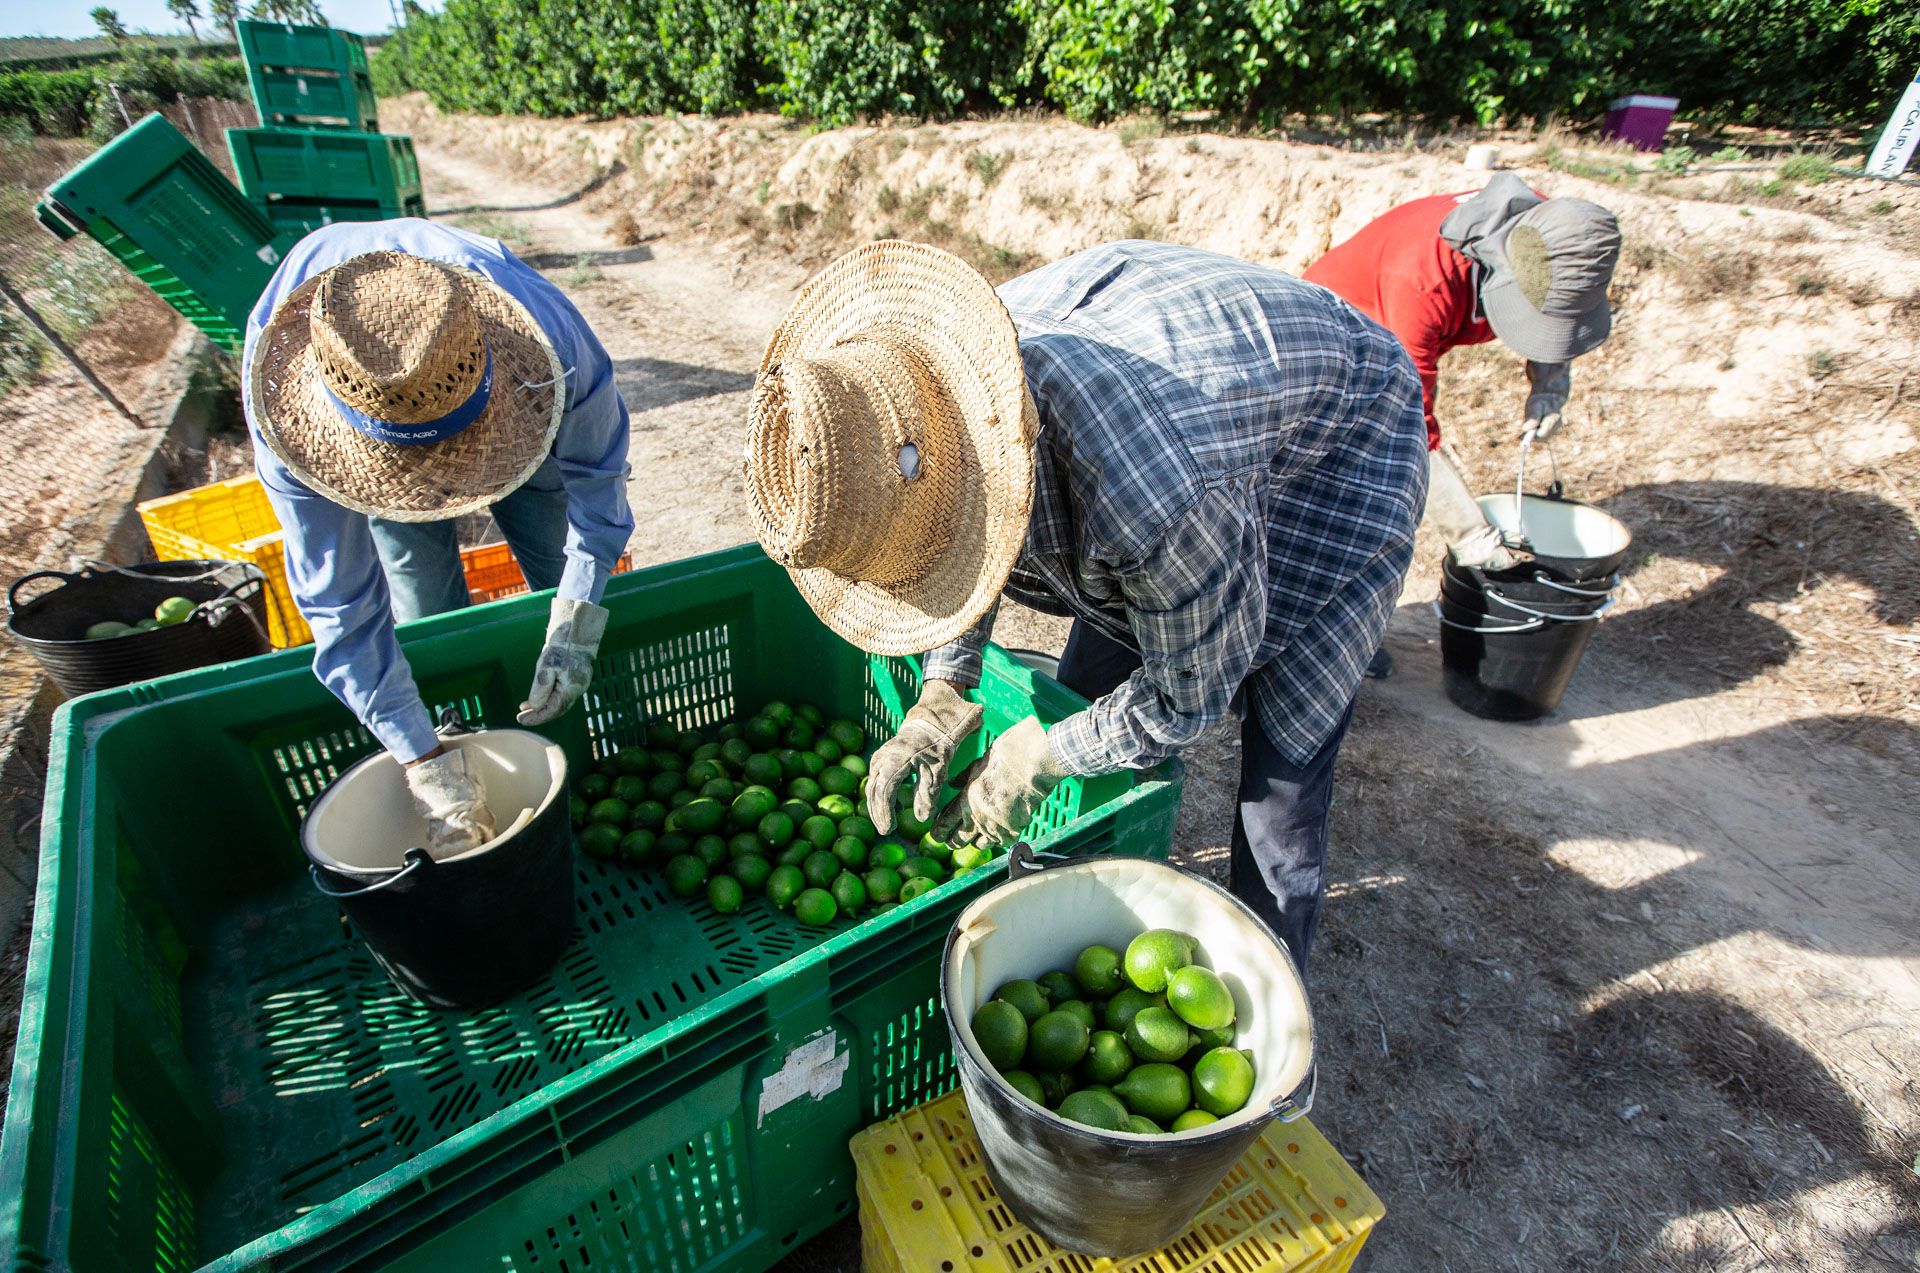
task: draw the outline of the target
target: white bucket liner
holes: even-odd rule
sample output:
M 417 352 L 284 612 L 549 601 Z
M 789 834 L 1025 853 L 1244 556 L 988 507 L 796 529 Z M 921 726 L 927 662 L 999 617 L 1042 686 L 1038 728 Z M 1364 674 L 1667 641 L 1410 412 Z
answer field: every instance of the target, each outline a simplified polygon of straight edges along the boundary
M 407 849 L 427 844 L 429 831 L 408 790 L 400 762 L 384 751 L 358 764 L 322 794 L 308 813 L 301 832 L 313 857 L 325 866 L 349 872 L 383 872 L 402 867 Z M 564 797 L 566 765 L 563 749 L 538 734 L 525 730 L 501 729 L 441 737 L 442 746 L 465 750 L 479 774 L 488 807 L 493 812 L 498 830 L 495 838 L 456 857 L 486 851 L 526 825 L 552 801 Z
M 1313 1057 L 1313 1026 L 1305 989 L 1290 957 L 1265 925 L 1224 892 L 1157 861 L 1121 857 L 1053 866 L 996 888 L 975 901 L 959 917 L 946 961 L 947 1011 L 954 1035 L 986 1072 L 998 1075 L 970 1032 L 972 1014 L 1005 982 L 1070 968 L 1084 947 L 1102 943 L 1122 952 L 1133 937 L 1151 928 L 1171 928 L 1191 935 L 1201 943 L 1195 961 L 1219 973 L 1235 997 L 1235 1047 L 1251 1050 L 1255 1067 L 1255 1086 L 1245 1109 L 1213 1125 L 1171 1135 L 1112 1134 L 1158 1144 L 1208 1135 L 1271 1113 L 1291 1118 L 1305 1111 L 1290 1102 L 1310 1070 Z M 1036 1105 L 1034 1111 L 1070 1127 L 1080 1126 Z
M 1521 497 L 1516 513 L 1516 497 L 1509 493 L 1482 495 L 1476 500 L 1488 522 L 1511 540 L 1523 533 L 1533 552 L 1543 556 L 1570 559 L 1602 559 L 1626 550 L 1631 534 L 1623 523 L 1597 507 L 1573 501 L 1530 495 Z

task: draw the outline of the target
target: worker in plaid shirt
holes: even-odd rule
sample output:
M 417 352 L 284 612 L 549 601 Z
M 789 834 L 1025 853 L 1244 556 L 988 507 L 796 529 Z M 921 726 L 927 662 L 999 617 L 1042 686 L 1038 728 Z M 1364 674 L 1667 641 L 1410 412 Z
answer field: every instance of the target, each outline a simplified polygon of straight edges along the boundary
M 1008 731 L 953 784 L 961 791 L 935 822 L 934 835 L 990 845 L 1012 840 L 1061 778 L 1149 766 L 1184 749 L 1230 712 L 1241 718 L 1242 766 L 1231 852 L 1231 889 L 1278 933 L 1304 972 L 1322 898 L 1332 771 L 1363 672 L 1400 594 L 1425 496 L 1427 466 L 1421 383 L 1397 339 L 1330 292 L 1266 267 L 1169 243 L 1122 242 L 1083 252 L 1008 282 L 997 291 L 1012 319 L 1036 418 L 1031 519 L 1003 592 L 1029 607 L 1074 619 L 1058 677 L 1093 703 L 1045 729 L 1030 720 Z M 962 691 L 977 685 L 992 609 L 954 640 L 925 654 L 922 698 L 871 762 L 870 813 L 883 832 L 892 824 L 895 785 L 911 774 L 927 812 L 959 744 L 979 718 Z

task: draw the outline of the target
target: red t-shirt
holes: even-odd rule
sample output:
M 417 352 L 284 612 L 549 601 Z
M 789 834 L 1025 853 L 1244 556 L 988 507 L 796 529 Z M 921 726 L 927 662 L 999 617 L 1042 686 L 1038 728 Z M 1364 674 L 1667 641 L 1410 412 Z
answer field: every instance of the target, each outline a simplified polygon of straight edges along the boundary
M 1430 449 L 1438 446 L 1440 434 L 1434 411 L 1439 357 L 1456 346 L 1483 343 L 1496 338 L 1491 326 L 1477 314 L 1473 263 L 1440 237 L 1440 224 L 1458 206 L 1478 191 L 1422 198 L 1393 208 L 1329 251 L 1305 271 L 1304 279 L 1328 288 L 1395 334 L 1409 352 L 1420 376 Z

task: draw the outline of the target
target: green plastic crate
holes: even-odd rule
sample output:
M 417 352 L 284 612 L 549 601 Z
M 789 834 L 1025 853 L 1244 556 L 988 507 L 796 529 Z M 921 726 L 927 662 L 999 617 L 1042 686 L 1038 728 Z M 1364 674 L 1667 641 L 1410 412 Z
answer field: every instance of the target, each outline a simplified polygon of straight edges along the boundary
M 954 1086 L 948 1033 L 936 1004 L 939 952 L 954 915 L 994 873 L 959 878 L 898 909 L 821 933 L 755 901 L 735 917 L 666 894 L 657 876 L 577 858 L 577 937 L 551 978 L 501 1006 L 478 1013 L 442 1013 L 405 1002 L 308 883 L 295 835 L 302 810 L 373 742 L 313 678 L 306 652 L 291 651 L 82 698 L 62 707 L 54 726 L 33 941 L 0 1166 L 0 1268 L 90 1273 L 139 1270 L 760 1270 L 856 1205 L 850 1134 Z M 638 739 L 647 716 L 705 728 L 777 696 L 813 702 L 884 732 L 917 691 L 912 661 L 866 657 L 818 624 L 781 569 L 747 546 L 613 578 L 605 596 L 612 618 L 589 696 L 549 730 L 576 761 Z M 403 628 L 403 649 L 428 700 L 489 722 L 509 722 L 543 641 L 547 599 L 532 595 L 425 620 Z M 1037 815 L 1035 843 L 1064 853 L 1168 851 L 1181 778 L 1175 761 L 1156 772 L 1066 781 Z M 1052 721 L 1082 700 L 991 648 L 980 693 L 990 735 L 1034 711 Z
M 149 115 L 50 186 L 35 213 L 52 229 L 57 221 L 93 237 L 147 285 L 218 343 L 233 352 L 241 347 L 247 316 L 263 291 L 281 257 L 280 231 L 163 116 Z
M 406 136 L 300 128 L 233 128 L 225 134 L 241 191 L 256 203 L 283 197 L 320 203 L 372 203 L 394 208 L 421 195 L 421 180 L 412 140 Z
M 397 208 L 375 204 L 347 204 L 315 203 L 288 199 L 270 201 L 264 205 L 265 211 L 277 231 L 298 237 L 329 224 L 340 222 L 360 222 L 390 219 L 398 217 L 424 217 L 426 213 L 423 199 L 415 195 Z
M 377 129 L 377 106 L 363 43 L 359 35 L 331 28 L 242 20 L 237 26 L 242 55 L 259 118 L 264 125 L 300 125 L 360 131 Z

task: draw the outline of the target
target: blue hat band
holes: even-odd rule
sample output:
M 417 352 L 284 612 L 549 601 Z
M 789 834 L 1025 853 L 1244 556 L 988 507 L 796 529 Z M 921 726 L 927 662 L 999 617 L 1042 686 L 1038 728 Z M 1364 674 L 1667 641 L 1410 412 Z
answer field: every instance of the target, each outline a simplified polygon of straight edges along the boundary
M 322 388 L 342 419 L 359 432 L 380 442 L 402 445 L 430 444 L 446 440 L 467 428 L 485 411 L 490 399 L 493 372 L 490 348 L 487 348 L 482 377 L 469 397 L 451 411 L 436 419 L 419 423 L 401 424 L 379 419 L 359 410 L 343 400 L 322 380 Z

